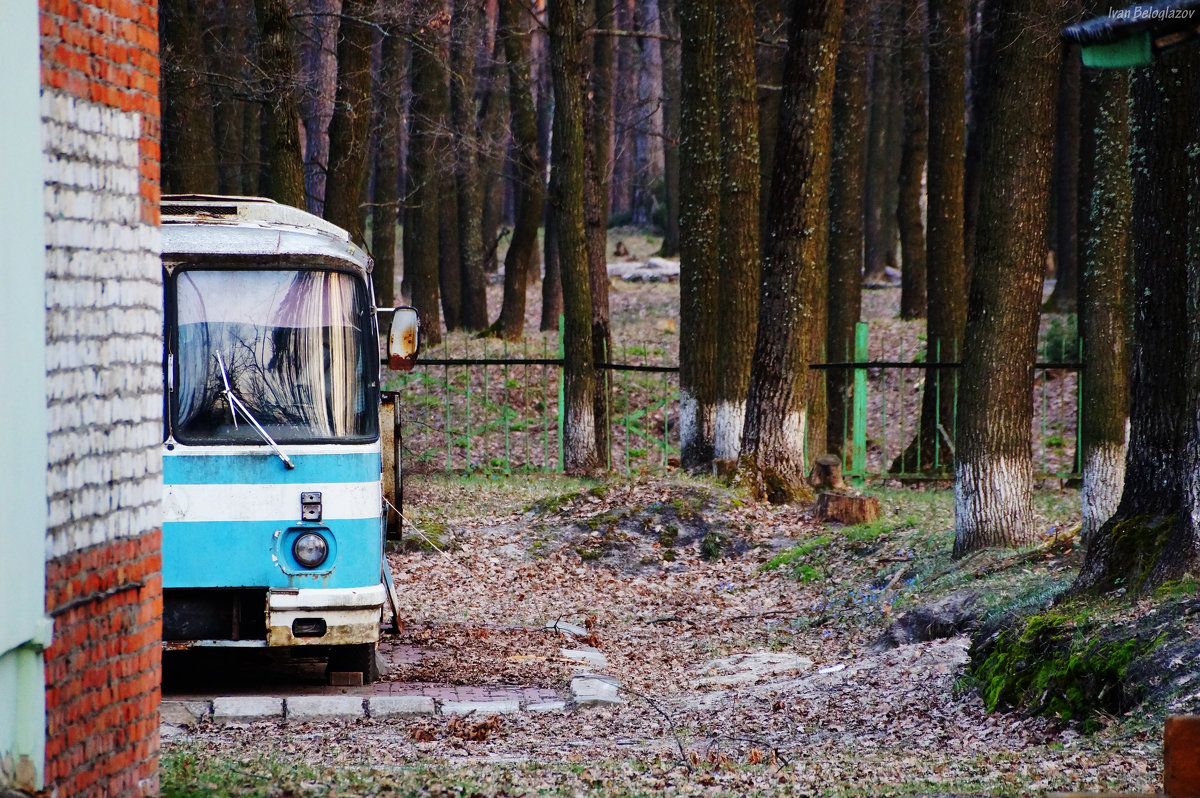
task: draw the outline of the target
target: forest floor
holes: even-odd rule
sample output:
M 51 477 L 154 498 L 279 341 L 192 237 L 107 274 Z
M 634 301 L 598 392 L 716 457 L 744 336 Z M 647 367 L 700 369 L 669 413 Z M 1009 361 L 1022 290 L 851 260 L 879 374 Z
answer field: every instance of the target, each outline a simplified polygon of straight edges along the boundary
M 464 796 L 751 795 L 1027 795 L 1049 790 L 1149 791 L 1161 784 L 1161 722 L 1167 711 L 1200 709 L 1200 692 L 1187 695 L 1188 675 L 1169 699 L 1091 718 L 1089 734 L 1067 719 L 987 710 L 966 668 L 970 631 L 892 647 L 881 642 L 896 619 L 942 598 L 970 605 L 973 629 L 1015 606 L 1040 604 L 1071 581 L 1080 561 L 1077 491 L 1046 488 L 1036 495 L 1038 543 L 1023 550 L 995 550 L 951 561 L 953 501 L 949 490 L 880 484 L 865 488 L 881 502 L 881 520 L 852 528 L 817 521 L 807 506 L 763 506 L 712 479 L 669 471 L 584 481 L 554 475 L 412 474 L 405 485 L 405 507 L 413 526 L 390 558 L 405 627 L 385 640 L 424 654 L 385 676 L 386 680 L 464 685 L 509 685 L 556 689 L 569 703 L 564 709 L 480 718 L 429 716 L 336 724 L 275 722 L 242 728 L 205 724 L 163 742 L 163 795 L 394 795 Z M 561 651 L 583 643 L 598 649 L 608 662 L 600 671 L 618 682 L 618 703 L 573 705 L 569 685 L 581 668 Z M 614 310 L 651 330 L 677 319 L 677 287 L 645 286 L 615 290 Z M 866 303 L 893 338 L 920 332 L 888 316 L 892 294 L 872 293 Z M 554 621 L 584 628 L 583 639 L 545 627 Z M 1129 616 L 1154 612 L 1142 601 L 1117 612 Z M 1176 632 L 1197 638 L 1197 614 Z
M 951 562 L 951 501 L 946 491 L 876 489 L 884 514 L 873 524 L 848 528 L 816 522 L 806 508 L 751 504 L 712 480 L 675 475 L 598 482 L 551 477 L 424 477 L 410 481 L 408 503 L 418 525 L 439 519 L 437 537 L 423 532 L 390 556 L 406 628 L 387 642 L 420 648 L 426 656 L 385 676 L 394 681 L 550 687 L 566 697 L 575 666 L 560 654 L 580 642 L 544 626 L 557 620 L 581 626 L 609 663 L 602 671 L 620 682 L 620 703 L 469 719 L 432 716 L 335 724 L 271 723 L 239 728 L 208 725 L 164 743 L 164 794 L 299 795 L 748 795 L 1030 795 L 1045 790 L 1153 790 L 1160 780 L 1162 706 L 1099 719 L 1099 729 L 1086 735 L 1064 720 L 987 711 L 965 672 L 967 634 L 887 648 L 877 645 L 891 623 L 909 610 L 968 588 L 979 595 L 977 616 L 983 621 L 1017 602 L 1036 602 L 1071 578 L 1080 555 L 1069 528 L 1079 500 L 1074 491 L 1040 493 L 1036 498 L 1043 541 L 1025 550 L 989 552 Z

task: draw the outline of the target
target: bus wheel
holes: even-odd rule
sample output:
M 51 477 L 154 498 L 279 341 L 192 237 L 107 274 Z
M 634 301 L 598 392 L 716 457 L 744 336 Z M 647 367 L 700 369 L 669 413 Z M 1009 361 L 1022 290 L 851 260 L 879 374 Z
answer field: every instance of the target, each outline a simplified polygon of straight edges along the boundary
M 376 656 L 376 643 L 362 644 L 339 646 L 332 650 L 327 667 L 327 675 L 336 672 L 362 673 L 364 685 L 378 681 L 380 675 Z

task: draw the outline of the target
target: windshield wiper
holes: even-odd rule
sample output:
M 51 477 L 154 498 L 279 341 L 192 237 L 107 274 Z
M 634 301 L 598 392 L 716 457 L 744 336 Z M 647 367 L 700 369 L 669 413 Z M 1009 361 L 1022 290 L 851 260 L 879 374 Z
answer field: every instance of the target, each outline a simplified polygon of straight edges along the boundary
M 282 461 L 287 469 L 295 469 L 295 464 L 280 448 L 274 440 L 261 425 L 242 401 L 232 390 L 228 376 L 220 354 L 217 351 L 214 355 L 218 365 L 225 388 L 223 392 L 225 394 L 235 428 L 237 430 L 237 412 L 241 412 L 244 418 Z

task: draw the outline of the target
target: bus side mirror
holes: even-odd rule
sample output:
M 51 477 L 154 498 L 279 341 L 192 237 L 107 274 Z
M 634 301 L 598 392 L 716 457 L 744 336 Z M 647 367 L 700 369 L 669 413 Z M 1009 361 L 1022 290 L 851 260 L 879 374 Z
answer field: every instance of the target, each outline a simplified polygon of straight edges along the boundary
M 395 308 L 388 343 L 389 369 L 399 371 L 409 371 L 415 367 L 419 343 L 419 322 L 417 312 L 414 308 L 407 306 Z

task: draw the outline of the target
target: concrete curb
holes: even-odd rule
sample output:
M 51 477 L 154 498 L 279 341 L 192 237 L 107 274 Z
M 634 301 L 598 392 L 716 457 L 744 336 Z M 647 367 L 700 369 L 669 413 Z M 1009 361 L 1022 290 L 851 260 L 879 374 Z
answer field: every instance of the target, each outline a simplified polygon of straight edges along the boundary
M 361 697 L 357 696 L 272 696 L 237 696 L 219 697 L 208 700 L 163 700 L 160 705 L 160 723 L 175 730 L 194 729 L 207 720 L 218 726 L 244 726 L 252 723 L 269 722 L 348 722 L 363 719 L 383 720 L 416 715 L 463 715 L 473 713 L 481 717 L 493 714 L 515 714 L 523 711 L 540 712 L 563 710 L 569 705 L 563 701 L 538 701 L 524 702 L 516 700 L 464 701 L 436 701 L 431 697 L 419 695 Z

